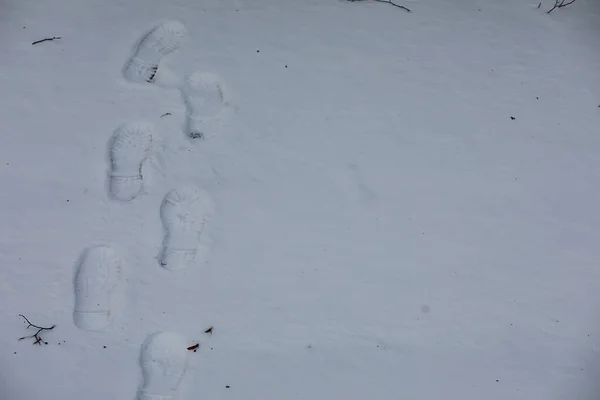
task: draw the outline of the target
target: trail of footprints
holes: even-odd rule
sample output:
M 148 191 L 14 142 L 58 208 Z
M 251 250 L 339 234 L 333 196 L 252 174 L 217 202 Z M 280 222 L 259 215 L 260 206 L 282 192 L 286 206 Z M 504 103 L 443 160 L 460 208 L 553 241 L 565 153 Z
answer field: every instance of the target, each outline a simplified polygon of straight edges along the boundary
M 204 138 L 214 135 L 215 129 L 232 109 L 226 98 L 222 84 L 215 75 L 198 71 L 183 79 L 175 79 L 163 62 L 164 58 L 179 48 L 188 30 L 180 21 L 168 21 L 157 26 L 141 39 L 123 69 L 123 75 L 129 81 L 137 83 L 148 83 L 179 88 L 186 108 L 185 133 L 192 139 Z M 159 213 L 164 229 L 164 235 L 161 252 L 159 256 L 160 266 L 168 270 L 175 271 L 189 267 L 208 252 L 210 242 L 204 231 L 213 214 L 214 205 L 208 194 L 199 187 L 189 185 L 174 188 L 166 194 Z M 75 299 L 73 319 L 78 328 L 90 331 L 103 331 L 114 321 L 118 307 L 112 307 L 111 302 L 120 280 L 122 268 L 126 268 L 126 263 L 112 247 L 103 245 L 86 248 L 79 261 L 74 281 Z M 144 192 L 145 181 L 142 168 L 147 159 L 151 157 L 158 133 L 155 125 L 146 121 L 125 122 L 115 130 L 110 140 L 109 196 L 115 201 L 130 202 Z M 149 336 L 142 346 L 140 360 L 143 378 L 138 394 L 138 400 L 174 400 L 187 367 L 187 342 L 180 334 L 169 332 L 160 332 Z

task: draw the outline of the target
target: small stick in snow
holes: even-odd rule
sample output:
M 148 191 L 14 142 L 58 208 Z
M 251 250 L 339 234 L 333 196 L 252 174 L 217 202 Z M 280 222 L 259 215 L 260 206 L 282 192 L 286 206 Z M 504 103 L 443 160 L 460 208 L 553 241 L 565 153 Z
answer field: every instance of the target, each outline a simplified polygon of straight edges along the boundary
M 29 338 L 33 338 L 35 339 L 34 344 L 36 344 L 41 345 L 42 343 L 47 344 L 49 344 L 47 342 L 43 341 L 41 337 L 39 335 L 42 331 L 46 330 L 50 330 L 54 329 L 56 325 L 54 325 L 50 327 L 42 327 L 32 324 L 24 315 L 20 314 L 19 314 L 28 324 L 29 325 L 25 328 L 28 329 L 32 327 L 39 330 L 34 334 L 29 336 L 25 336 L 18 339 L 19 341 L 25 339 Z
M 393 2 L 394 1 L 388 0 L 374 0 L 374 1 L 382 3 L 386 3 L 398 8 L 400 8 L 406 11 L 407 12 L 411 12 L 411 10 L 406 7 Z M 347 0 L 352 2 L 359 1 L 366 1 L 364 0 Z
M 212 326 L 206 330 L 205 331 L 204 333 L 211 334 L 212 334 L 213 330 L 213 327 Z
M 159 117 L 161 118 L 165 116 L 169 116 L 172 115 L 172 114 L 168 112 L 166 113 L 165 113 Z
M 552 12 L 554 9 L 558 8 L 562 8 L 567 6 L 575 2 L 575 0 L 571 0 L 567 2 L 564 2 L 567 0 L 555 0 L 555 5 L 547 12 L 548 14 Z
M 196 351 L 199 347 L 200 345 L 198 344 L 194 344 L 194 345 L 187 347 L 187 350 L 196 352 Z
M 35 41 L 31 44 L 33 45 L 47 41 L 59 40 L 62 38 L 60 37 L 53 37 L 49 38 L 45 38 L 37 41 Z
M 400 8 L 406 11 L 407 12 L 411 12 L 411 10 L 406 7 L 395 3 L 390 0 L 375 0 L 375 1 L 383 3 L 387 3 L 398 8 Z

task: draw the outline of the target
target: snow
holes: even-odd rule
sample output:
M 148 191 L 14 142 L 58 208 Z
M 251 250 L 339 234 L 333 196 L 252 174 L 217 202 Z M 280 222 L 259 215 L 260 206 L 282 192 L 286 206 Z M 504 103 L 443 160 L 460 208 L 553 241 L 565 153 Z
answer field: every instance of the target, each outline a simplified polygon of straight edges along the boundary
M 411 14 L 378 2 L 264 0 L 144 1 L 106 0 L 102 2 L 19 0 L 0 4 L 2 48 L 0 121 L 4 132 L 0 154 L 1 281 L 0 386 L 2 400 L 135 398 L 142 384 L 141 347 L 149 336 L 162 331 L 178 333 L 201 349 L 188 353 L 189 366 L 179 389 L 179 399 L 464 399 L 596 399 L 600 390 L 599 212 L 600 41 L 600 6 L 592 0 L 582 0 L 546 15 L 552 0 L 538 1 L 431 0 L 407 1 Z M 180 20 L 190 32 L 178 51 L 165 58 L 165 70 L 180 78 L 198 72 L 217 75 L 228 89 L 235 109 L 210 138 L 191 140 L 185 133 L 187 108 L 179 90 L 126 81 L 122 71 L 139 39 L 162 21 Z M 202 234 L 211 240 L 210 252 L 195 265 L 175 272 L 158 263 L 164 237 L 159 208 L 169 190 L 194 184 L 211 195 L 216 212 Z M 112 304 L 114 320 L 104 332 L 90 332 L 74 326 L 74 279 L 82 252 L 96 245 L 110 245 L 125 261 Z M 154 123 L 161 137 L 144 167 L 144 191 L 129 203 L 109 197 L 109 140 L 120 125 L 142 119 Z M 17 314 L 42 326 L 57 325 L 42 335 L 49 345 L 39 346 L 17 338 L 34 333 Z M 31 45 L 33 41 L 54 36 L 62 39 Z

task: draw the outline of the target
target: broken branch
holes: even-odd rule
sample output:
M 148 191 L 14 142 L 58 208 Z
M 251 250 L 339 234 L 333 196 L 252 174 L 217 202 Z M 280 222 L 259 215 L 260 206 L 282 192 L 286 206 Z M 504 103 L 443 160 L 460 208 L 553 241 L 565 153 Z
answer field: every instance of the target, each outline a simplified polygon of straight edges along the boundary
M 36 41 L 35 41 L 31 44 L 33 45 L 47 41 L 49 41 L 58 40 L 62 38 L 60 37 L 52 37 L 50 38 L 46 38 Z
M 390 0 L 375 0 L 376 2 L 387 3 L 395 7 L 400 8 L 406 11 L 407 12 L 411 12 L 411 10 L 406 7 L 395 3 Z
M 411 12 L 411 10 L 406 7 L 396 3 L 390 0 L 373 0 L 373 1 L 382 3 L 386 3 L 398 8 L 405 10 L 407 12 Z M 366 1 L 364 0 L 347 0 L 351 2 L 362 1 Z
M 50 330 L 54 329 L 56 325 L 54 325 L 50 327 L 41 327 L 34 324 L 29 321 L 28 318 L 21 314 L 18 315 L 23 318 L 27 323 L 29 325 L 25 328 L 27 329 L 32 328 L 38 329 L 36 333 L 32 335 L 22 337 L 18 339 L 20 341 L 28 338 L 32 338 L 35 339 L 34 343 L 32 344 L 36 344 L 41 345 L 42 343 L 47 344 L 47 342 L 43 341 L 41 337 L 39 335 L 42 331 L 46 330 Z
M 555 2 L 554 6 L 546 13 L 549 14 L 555 9 L 558 8 L 562 8 L 567 6 L 575 2 L 575 0 L 571 0 L 567 2 L 565 1 L 567 0 L 555 0 Z

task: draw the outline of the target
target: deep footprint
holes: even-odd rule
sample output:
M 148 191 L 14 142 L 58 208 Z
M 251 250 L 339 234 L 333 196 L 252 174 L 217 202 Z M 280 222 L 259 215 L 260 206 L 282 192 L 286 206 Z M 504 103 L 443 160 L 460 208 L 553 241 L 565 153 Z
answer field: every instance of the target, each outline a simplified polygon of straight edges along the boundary
M 143 374 L 143 381 L 139 391 L 138 400 L 172 400 L 176 399 L 180 383 L 187 369 L 187 346 L 185 338 L 179 334 L 170 332 L 160 332 L 152 335 L 146 340 L 142 347 L 140 359 L 140 364 Z
M 215 131 L 219 122 L 223 120 L 226 113 L 230 108 L 228 105 L 223 86 L 217 76 L 209 73 L 195 72 L 188 77 L 185 81 L 181 91 L 187 108 L 186 133 L 192 138 L 206 138 L 215 135 Z
M 162 266 L 170 270 L 179 270 L 185 268 L 198 260 L 197 253 L 200 245 L 202 252 L 204 256 L 208 250 L 206 234 L 202 235 L 206 224 L 213 214 L 213 203 L 207 194 L 199 188 L 194 186 L 185 186 L 171 191 L 166 196 L 161 207 L 161 218 L 166 231 L 160 261 Z
M 86 250 L 78 267 L 74 283 L 75 291 L 74 324 L 81 329 L 96 331 L 105 329 L 111 322 L 111 294 L 119 281 L 121 274 L 123 262 L 113 249 L 108 246 L 96 246 Z
M 131 58 L 124 67 L 123 73 L 126 79 L 135 82 L 142 82 L 157 83 L 160 63 L 162 59 L 179 48 L 183 39 L 188 31 L 180 21 L 168 21 L 159 25 L 149 32 L 140 42 Z
M 110 170 L 110 192 L 115 199 L 126 201 L 132 200 L 140 194 L 143 188 L 142 166 L 144 162 L 149 156 L 156 131 L 152 124 L 144 121 L 127 123 L 118 128 L 111 139 L 110 146 L 111 172 Z

